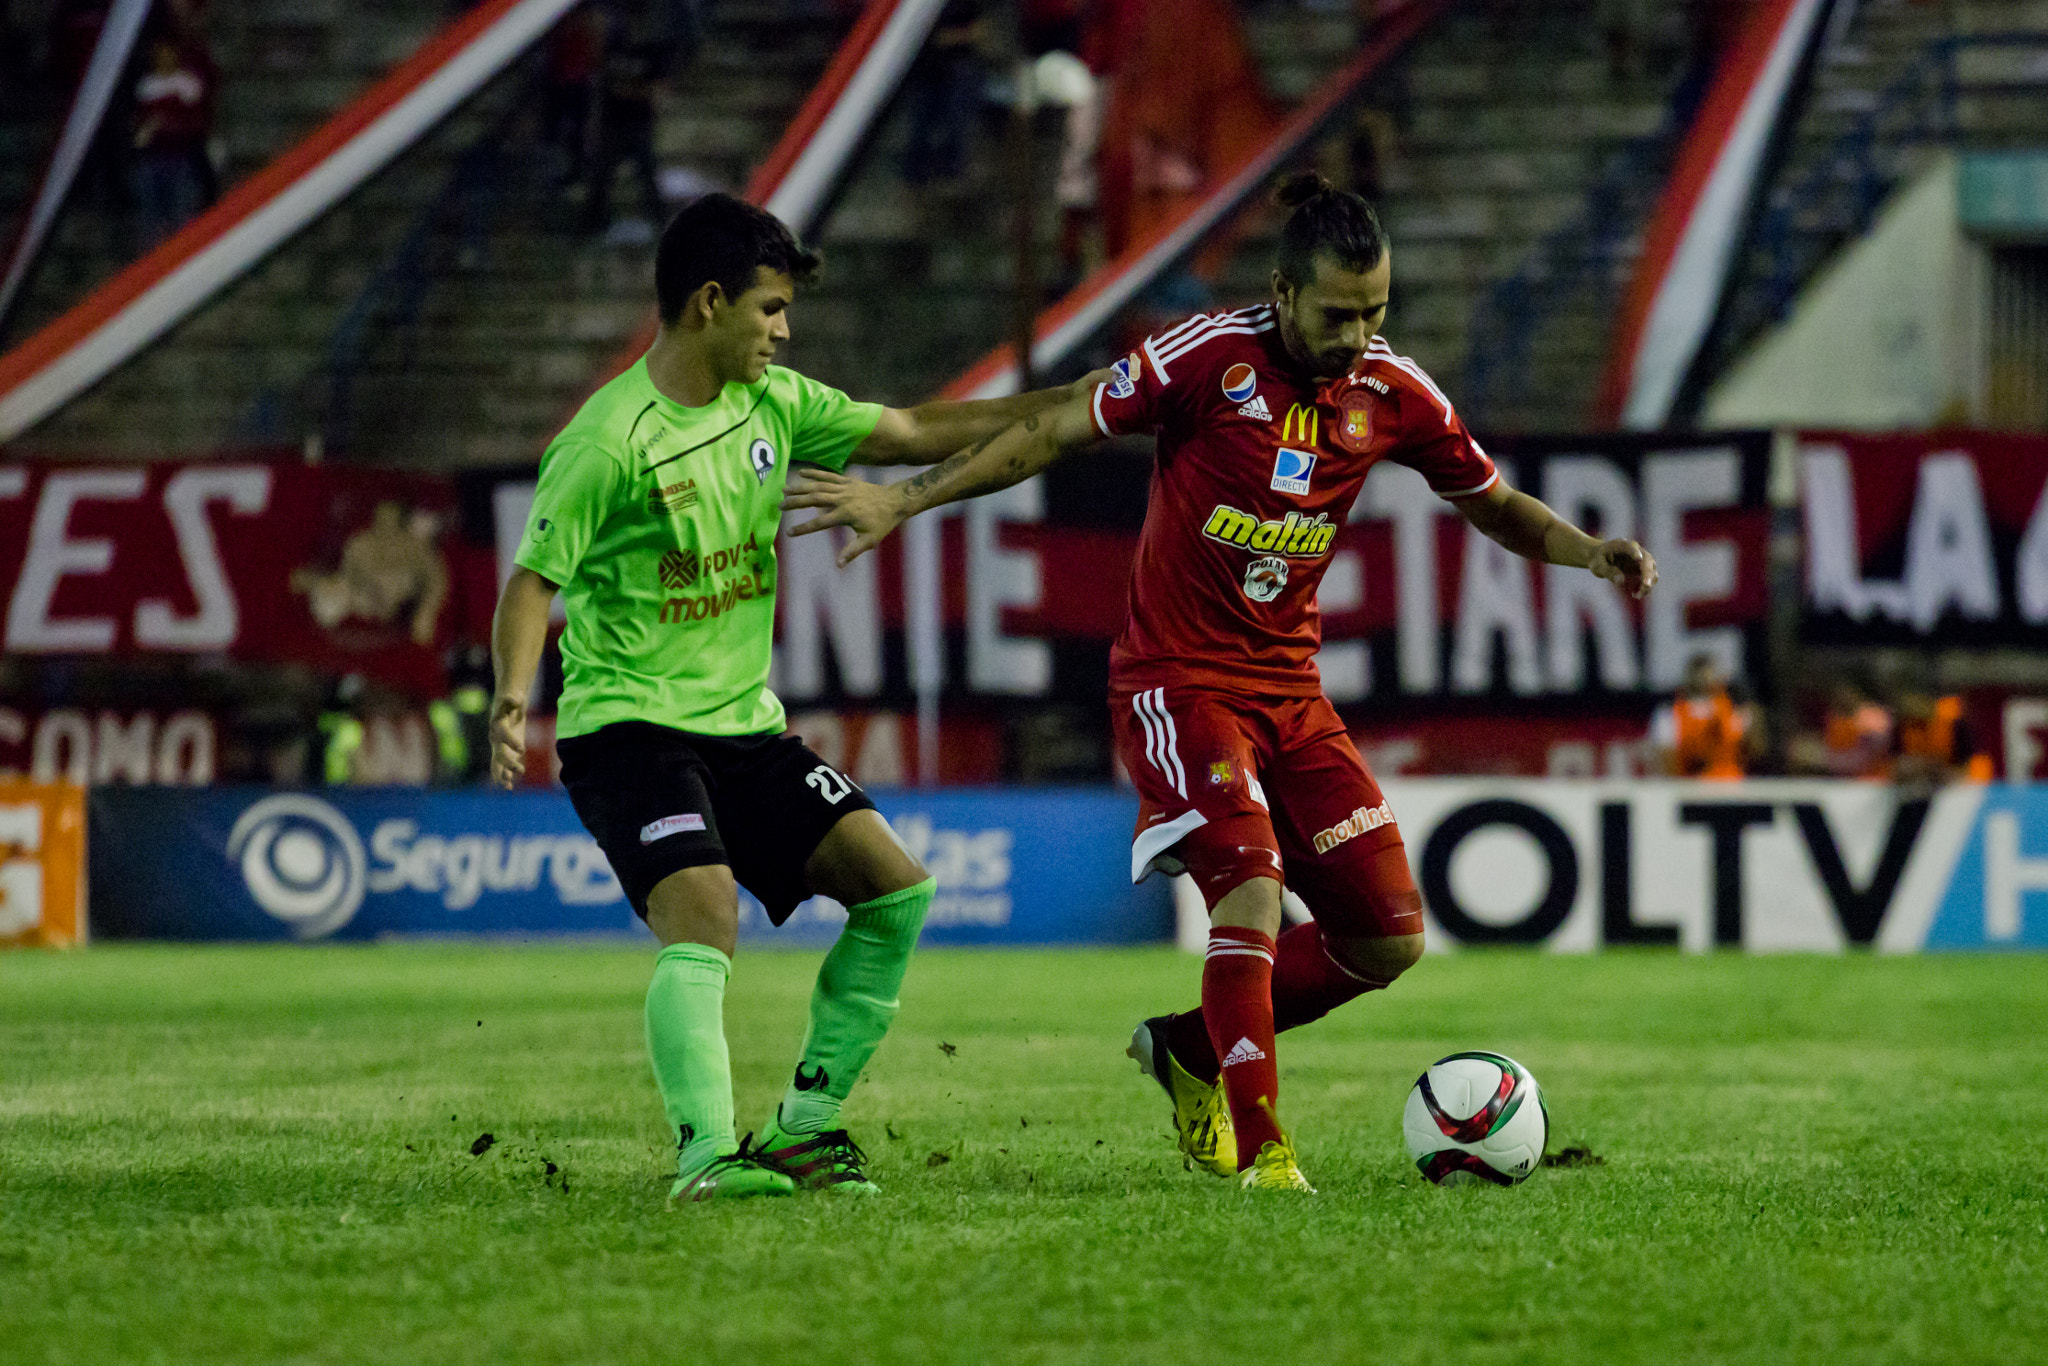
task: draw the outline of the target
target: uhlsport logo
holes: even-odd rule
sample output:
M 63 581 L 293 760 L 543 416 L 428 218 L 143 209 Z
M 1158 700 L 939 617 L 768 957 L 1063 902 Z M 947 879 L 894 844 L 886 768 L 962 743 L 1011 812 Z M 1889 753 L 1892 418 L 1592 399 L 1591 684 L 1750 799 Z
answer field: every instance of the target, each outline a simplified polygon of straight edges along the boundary
M 298 939 L 322 939 L 346 925 L 363 903 L 367 864 L 364 848 L 354 826 L 333 806 L 310 795 L 285 793 L 262 798 L 244 811 L 232 828 L 227 843 L 228 856 L 236 862 L 252 899 L 268 914 L 288 925 Z
M 688 586 L 698 577 L 700 566 L 699 556 L 692 550 L 669 550 L 662 555 L 657 568 L 660 581 L 665 588 L 676 589 Z
M 1317 461 L 1316 452 L 1280 447 L 1276 453 L 1276 458 L 1269 487 L 1274 491 L 1300 496 L 1310 493 L 1311 480 Z
M 751 444 L 749 450 L 749 459 L 759 482 L 764 484 L 768 476 L 774 469 L 776 462 L 776 453 L 774 445 L 765 438 L 756 438 Z
M 1238 363 L 1226 370 L 1221 381 L 1223 394 L 1231 403 L 1243 404 L 1252 397 L 1256 390 L 1257 381 L 1254 369 L 1248 364 Z

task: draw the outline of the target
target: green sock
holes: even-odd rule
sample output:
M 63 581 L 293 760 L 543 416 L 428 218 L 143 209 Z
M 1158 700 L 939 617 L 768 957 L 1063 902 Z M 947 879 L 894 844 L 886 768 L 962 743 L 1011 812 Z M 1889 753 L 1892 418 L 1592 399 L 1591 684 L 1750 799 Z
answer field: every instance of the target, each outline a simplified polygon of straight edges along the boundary
M 777 1122 L 790 1133 L 816 1133 L 835 1126 L 840 1107 L 885 1035 L 899 1008 L 898 992 L 936 886 L 934 878 L 849 908 L 847 925 L 823 962 L 812 997 L 810 1019 L 796 1073 L 778 1109 Z
M 646 998 L 645 1016 L 648 1051 L 672 1136 L 678 1138 L 678 1171 L 689 1174 L 717 1156 L 736 1150 L 729 1052 L 723 1030 L 722 1007 L 732 961 L 716 948 L 696 943 L 676 943 L 660 952 Z

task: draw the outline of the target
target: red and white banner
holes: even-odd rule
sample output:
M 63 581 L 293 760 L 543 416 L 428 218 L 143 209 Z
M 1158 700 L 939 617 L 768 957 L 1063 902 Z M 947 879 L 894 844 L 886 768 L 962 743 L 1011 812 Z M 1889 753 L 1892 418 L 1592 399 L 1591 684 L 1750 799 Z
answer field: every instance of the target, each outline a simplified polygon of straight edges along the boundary
M 471 549 L 452 534 L 456 491 L 449 480 L 389 471 L 245 461 L 135 464 L 0 464 L 0 639 L 9 655 L 216 654 L 289 661 L 329 673 L 360 672 L 422 695 L 436 695 L 443 687 L 442 649 L 455 641 L 486 638 L 496 584 L 489 548 Z
M 1879 436 L 1812 432 L 1799 438 L 1806 558 L 1806 591 L 1801 634 L 1811 642 L 1849 645 L 1920 644 L 2040 647 L 2048 624 L 2048 437 L 1959 431 Z
M 514 59 L 570 9 L 577 0 L 483 0 L 422 45 L 419 51 L 287 152 L 228 192 L 217 204 L 0 359 L 0 443 L 17 437 L 136 354 L 374 174 Z
M 1600 419 L 1635 430 L 1655 430 L 1668 424 L 1687 376 L 1709 332 L 1748 219 L 1766 157 L 1826 11 L 1829 0 L 1759 0 L 1725 59 L 1685 140 L 1645 237 L 1645 244 L 1619 318 L 1599 401 Z
M 25 777 L 36 783 L 66 783 L 80 788 L 95 784 L 205 786 L 215 781 L 222 723 L 205 711 L 188 708 L 178 710 L 60 707 L 38 713 L 0 705 L 0 784 Z

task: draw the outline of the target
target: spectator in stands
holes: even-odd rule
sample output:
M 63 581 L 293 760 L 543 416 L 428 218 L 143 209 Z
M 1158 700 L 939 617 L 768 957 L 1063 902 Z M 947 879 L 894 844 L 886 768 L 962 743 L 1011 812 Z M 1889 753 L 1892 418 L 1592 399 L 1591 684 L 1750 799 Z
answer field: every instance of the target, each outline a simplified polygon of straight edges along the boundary
M 981 0 L 947 0 L 906 82 L 911 124 L 903 171 L 907 183 L 919 187 L 959 181 L 965 169 L 967 141 L 987 74 L 983 53 L 985 22 Z
M 205 206 L 212 178 L 205 148 L 211 130 L 214 91 L 203 63 L 191 59 L 185 49 L 168 34 L 159 34 L 148 43 L 147 69 L 135 86 L 136 121 L 131 168 L 140 249 L 147 251 L 168 237 Z
M 1713 655 L 1702 653 L 1690 659 L 1684 686 L 1671 702 L 1660 708 L 1653 719 L 1650 736 L 1665 775 L 1725 782 L 1745 777 L 1760 746 L 1760 730 L 1754 705 L 1735 698 Z
M 655 86 L 662 72 L 660 45 L 615 19 L 607 28 L 599 85 L 596 145 L 583 215 L 586 232 L 605 232 L 607 241 L 619 245 L 640 245 L 653 242 L 664 213 L 654 164 Z M 612 214 L 611 191 L 614 174 L 622 162 L 629 168 L 640 194 L 643 217 L 616 220 Z
M 1903 785 L 1932 786 L 1958 781 L 1989 782 L 1993 775 L 1991 757 L 1978 751 L 1966 719 L 1961 698 L 1951 695 L 1936 697 L 1924 689 L 1913 688 L 1900 692 L 1894 752 L 1894 778 Z
M 1894 742 L 1892 712 L 1874 700 L 1862 683 L 1843 677 L 1832 686 L 1820 734 L 1803 737 L 1795 747 L 1791 762 L 1796 771 L 1879 782 L 1891 777 Z

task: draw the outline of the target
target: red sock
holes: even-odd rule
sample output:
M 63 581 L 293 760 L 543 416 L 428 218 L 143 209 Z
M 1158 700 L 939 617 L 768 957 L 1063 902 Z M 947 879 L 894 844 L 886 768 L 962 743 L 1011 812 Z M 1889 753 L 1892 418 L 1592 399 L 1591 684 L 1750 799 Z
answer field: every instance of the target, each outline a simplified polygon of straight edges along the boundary
M 1277 942 L 1271 989 L 1276 1034 L 1311 1022 L 1362 993 L 1385 988 L 1389 983 L 1356 975 L 1336 963 L 1325 948 L 1319 927 L 1311 921 L 1286 929 Z M 1199 1008 L 1171 1016 L 1167 1039 L 1172 1056 L 1194 1077 L 1214 1085 L 1220 1072 L 1219 1057 L 1209 1035 L 1204 1011 Z
M 1257 929 L 1218 926 L 1211 931 L 1202 980 L 1202 1011 L 1212 1048 L 1221 1060 L 1221 1081 L 1236 1130 L 1239 1170 L 1247 1170 L 1263 1144 L 1281 1137 L 1273 1108 L 1277 1103 L 1277 1068 L 1272 995 L 1274 940 Z

